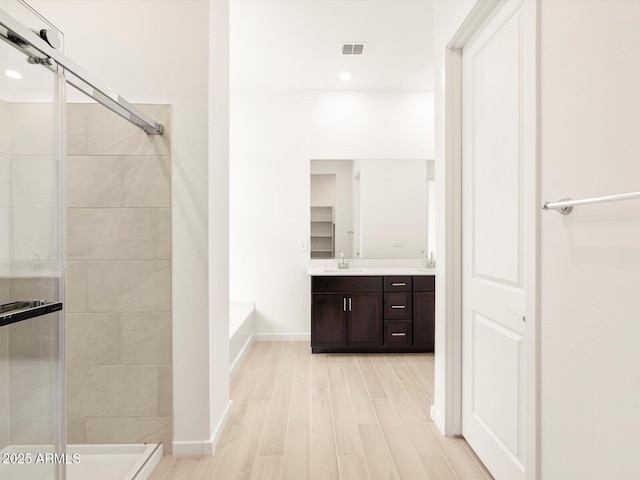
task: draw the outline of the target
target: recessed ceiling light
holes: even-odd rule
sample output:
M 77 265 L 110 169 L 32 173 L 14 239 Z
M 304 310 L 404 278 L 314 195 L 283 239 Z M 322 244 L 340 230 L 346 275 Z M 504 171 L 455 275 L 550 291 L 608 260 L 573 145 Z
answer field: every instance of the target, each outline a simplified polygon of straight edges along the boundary
M 22 74 L 14 70 L 10 70 L 8 69 L 4 72 L 7 77 L 14 79 L 22 79 Z
M 347 82 L 348 81 L 352 78 L 352 74 L 349 72 L 343 72 L 341 73 L 340 73 L 339 77 L 343 82 Z

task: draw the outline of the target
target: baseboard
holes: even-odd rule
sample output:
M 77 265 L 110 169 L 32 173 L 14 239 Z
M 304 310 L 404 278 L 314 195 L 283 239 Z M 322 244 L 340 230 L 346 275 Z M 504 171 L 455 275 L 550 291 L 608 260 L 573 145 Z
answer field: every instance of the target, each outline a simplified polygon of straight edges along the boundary
M 204 451 L 206 442 L 202 442 L 196 441 L 192 442 L 176 441 L 172 441 L 172 455 L 193 455 L 202 456 Z
M 430 416 L 433 422 L 436 426 L 443 434 L 444 436 L 444 425 L 442 417 L 438 411 L 435 405 L 431 405 L 430 408 Z
M 284 333 L 282 334 L 254 334 L 254 340 L 257 341 L 310 341 L 310 333 Z
M 211 440 L 206 444 L 203 454 L 209 456 L 214 455 L 216 448 L 217 444 L 230 416 L 233 409 L 233 400 L 230 400 L 227 405 L 225 410 L 214 430 Z
M 240 352 L 237 356 L 233 363 L 230 367 L 229 376 L 230 380 L 232 379 L 242 363 L 248 352 L 250 346 L 254 340 L 254 335 L 253 330 L 250 335 L 247 339 Z
M 215 452 L 217 443 L 228 420 L 232 411 L 234 401 L 230 400 L 214 431 L 210 440 L 201 442 L 178 442 L 174 441 L 172 444 L 173 448 L 173 455 L 185 455 L 212 456 Z

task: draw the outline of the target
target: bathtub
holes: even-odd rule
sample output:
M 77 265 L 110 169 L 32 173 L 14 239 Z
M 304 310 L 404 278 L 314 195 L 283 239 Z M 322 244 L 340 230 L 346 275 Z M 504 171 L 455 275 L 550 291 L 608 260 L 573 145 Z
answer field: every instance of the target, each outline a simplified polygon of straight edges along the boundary
M 87 445 L 68 445 L 66 458 L 67 480 L 147 480 L 163 456 L 162 444 L 89 444 Z M 7 447 L 0 451 L 0 460 L 5 460 L 10 463 L 0 463 L 0 479 L 15 480 L 49 480 L 55 478 L 54 472 L 56 467 L 51 458 L 47 458 L 45 454 L 51 454 L 54 449 L 50 446 L 15 445 Z M 27 453 L 30 463 L 25 464 Z M 16 463 L 19 459 L 24 463 Z

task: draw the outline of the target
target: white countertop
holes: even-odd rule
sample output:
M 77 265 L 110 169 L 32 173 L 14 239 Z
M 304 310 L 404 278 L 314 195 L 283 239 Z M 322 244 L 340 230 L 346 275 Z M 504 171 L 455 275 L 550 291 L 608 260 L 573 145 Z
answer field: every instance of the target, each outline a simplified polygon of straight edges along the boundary
M 380 267 L 359 267 L 355 266 L 344 269 L 339 269 L 335 266 L 319 267 L 314 266 L 307 269 L 307 274 L 311 276 L 388 276 L 392 275 L 397 276 L 435 276 L 435 269 L 429 269 L 418 267 L 394 267 L 390 266 Z

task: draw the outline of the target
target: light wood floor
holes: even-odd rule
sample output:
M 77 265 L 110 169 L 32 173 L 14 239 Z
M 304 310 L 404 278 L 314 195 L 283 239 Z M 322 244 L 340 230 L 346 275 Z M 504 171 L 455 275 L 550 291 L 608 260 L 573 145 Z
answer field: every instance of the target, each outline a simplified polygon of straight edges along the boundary
M 165 456 L 152 475 L 150 480 L 421 480 L 493 480 L 490 475 L 463 439 L 443 437 L 430 420 L 429 411 L 433 396 L 433 375 L 434 359 L 432 354 L 311 355 L 308 342 L 255 342 L 231 384 L 231 397 L 234 402 L 232 415 L 220 439 L 215 455 L 211 457 L 187 457 Z

